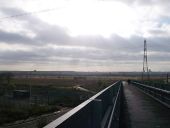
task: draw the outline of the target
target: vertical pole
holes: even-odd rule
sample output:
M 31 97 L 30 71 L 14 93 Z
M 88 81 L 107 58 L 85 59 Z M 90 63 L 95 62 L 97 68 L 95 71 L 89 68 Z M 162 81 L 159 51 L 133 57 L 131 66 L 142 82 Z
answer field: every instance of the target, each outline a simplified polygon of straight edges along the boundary
M 102 100 L 100 99 L 94 99 L 93 102 L 93 113 L 92 118 L 93 116 L 92 121 L 92 128 L 100 128 L 101 127 L 102 113 Z
M 29 73 L 29 91 L 30 93 L 29 96 L 30 94 L 29 99 L 29 104 L 31 104 L 31 70 Z
M 114 93 L 113 91 L 114 91 L 112 86 L 109 90 L 109 100 L 108 98 L 109 102 L 109 105 L 112 105 L 113 103 L 113 99 L 114 95 L 113 97 Z
M 49 106 L 49 90 L 47 88 L 47 96 L 48 100 L 47 98 L 48 102 L 47 100 Z
M 36 70 L 30 71 L 30 75 L 29 73 L 30 77 L 29 86 L 30 91 L 29 89 L 30 93 L 29 103 L 31 104 L 31 97 L 32 93 L 31 80 L 31 76 L 33 72 L 36 72 Z
M 143 61 L 143 65 L 142 78 L 142 82 L 144 79 L 144 74 L 145 70 L 144 67 L 145 55 L 145 40 L 144 42 L 144 52 Z

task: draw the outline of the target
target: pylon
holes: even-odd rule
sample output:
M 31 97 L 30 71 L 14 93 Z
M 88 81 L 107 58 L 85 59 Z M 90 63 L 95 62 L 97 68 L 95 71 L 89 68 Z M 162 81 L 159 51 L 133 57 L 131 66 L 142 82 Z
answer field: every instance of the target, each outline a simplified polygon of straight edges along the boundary
M 144 51 L 143 64 L 143 69 L 142 76 L 142 80 L 144 80 L 145 73 L 147 76 L 148 81 L 149 79 L 149 70 L 148 65 L 147 52 L 147 44 L 145 39 L 144 42 Z

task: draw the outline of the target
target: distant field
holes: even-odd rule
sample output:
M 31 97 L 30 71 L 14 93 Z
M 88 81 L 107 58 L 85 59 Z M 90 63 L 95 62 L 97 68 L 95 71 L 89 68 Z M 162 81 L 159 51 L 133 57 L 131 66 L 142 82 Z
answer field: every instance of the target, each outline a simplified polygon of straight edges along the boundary
M 58 77 L 52 76 L 54 77 L 45 77 L 34 76 L 30 77 L 13 77 L 6 79 L 1 79 L 0 84 L 0 124 L 11 122 L 16 120 L 25 119 L 31 116 L 37 116 L 42 114 L 47 113 L 53 112 L 59 110 L 64 107 L 71 108 L 76 106 L 96 93 L 110 85 L 116 81 L 121 80 L 127 80 L 129 79 L 138 80 L 142 79 L 140 77 L 136 77 L 114 76 L 88 76 L 84 77 L 80 76 L 81 77 L 77 76 L 71 77 L 73 76 Z M 16 90 L 27 90 L 29 93 L 31 88 L 31 97 L 28 97 L 24 99 L 21 98 L 17 99 L 13 96 L 13 91 Z M 159 81 L 163 78 L 157 77 L 150 78 L 153 80 L 159 80 Z M 85 90 L 80 89 L 76 89 L 76 87 L 80 87 Z M 90 90 L 88 91 L 83 91 L 86 90 Z
M 139 77 L 132 77 L 116 76 L 113 77 L 109 76 L 100 76 L 100 77 L 98 76 L 94 77 L 96 76 L 84 77 L 41 77 L 35 76 L 37 77 L 26 78 L 20 77 L 22 78 L 15 77 L 15 79 L 14 77 L 12 81 L 17 84 L 31 84 L 38 85 L 36 84 L 43 85 L 60 84 L 69 86 L 67 85 L 71 84 L 72 86 L 76 81 L 77 83 L 77 79 L 79 81 L 94 80 L 114 80 L 112 81 L 119 80 L 135 79 L 139 79 Z
M 16 120 L 25 119 L 31 116 L 36 116 L 54 111 L 58 111 L 59 109 L 64 107 L 71 108 L 76 106 L 94 94 L 93 92 L 97 93 L 99 91 L 113 83 L 117 80 L 117 78 L 107 77 L 38 77 L 34 77 L 28 78 L 20 77 L 22 78 L 16 77 L 11 78 L 8 82 L 4 79 L 1 83 L 0 90 L 1 93 L 0 98 L 0 124 L 11 122 Z M 16 99 L 13 95 L 13 91 L 16 90 L 25 90 L 30 91 L 30 87 L 31 89 L 31 98 L 27 98 L 23 99 L 22 97 Z M 77 90 L 74 86 L 79 86 L 88 90 L 90 92 L 86 92 L 81 90 Z

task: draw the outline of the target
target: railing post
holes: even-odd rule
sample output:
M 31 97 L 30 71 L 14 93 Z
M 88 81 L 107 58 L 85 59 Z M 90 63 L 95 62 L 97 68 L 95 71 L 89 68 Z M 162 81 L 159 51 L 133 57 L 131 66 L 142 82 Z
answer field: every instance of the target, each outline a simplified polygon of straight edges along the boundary
M 113 88 L 112 88 L 110 89 L 109 90 L 109 96 L 108 101 L 109 99 L 109 105 L 112 105 L 113 103 L 114 93 L 113 95 L 114 91 L 113 93 Z
M 93 102 L 93 107 L 92 122 L 92 128 L 100 128 L 101 127 L 102 115 L 102 100 L 100 99 L 94 99 Z

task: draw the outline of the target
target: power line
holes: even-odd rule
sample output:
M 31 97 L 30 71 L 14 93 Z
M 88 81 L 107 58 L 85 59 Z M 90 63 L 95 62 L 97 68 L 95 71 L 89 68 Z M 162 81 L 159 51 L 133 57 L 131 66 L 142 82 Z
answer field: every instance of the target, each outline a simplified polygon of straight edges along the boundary
M 14 15 L 4 17 L 0 17 L 0 22 L 1 22 L 6 19 L 14 18 L 19 17 L 30 15 L 34 15 L 35 14 L 48 12 L 55 11 L 61 8 L 59 8 L 58 6 L 58 8 L 54 8 L 41 10 L 32 12 L 27 12 Z

